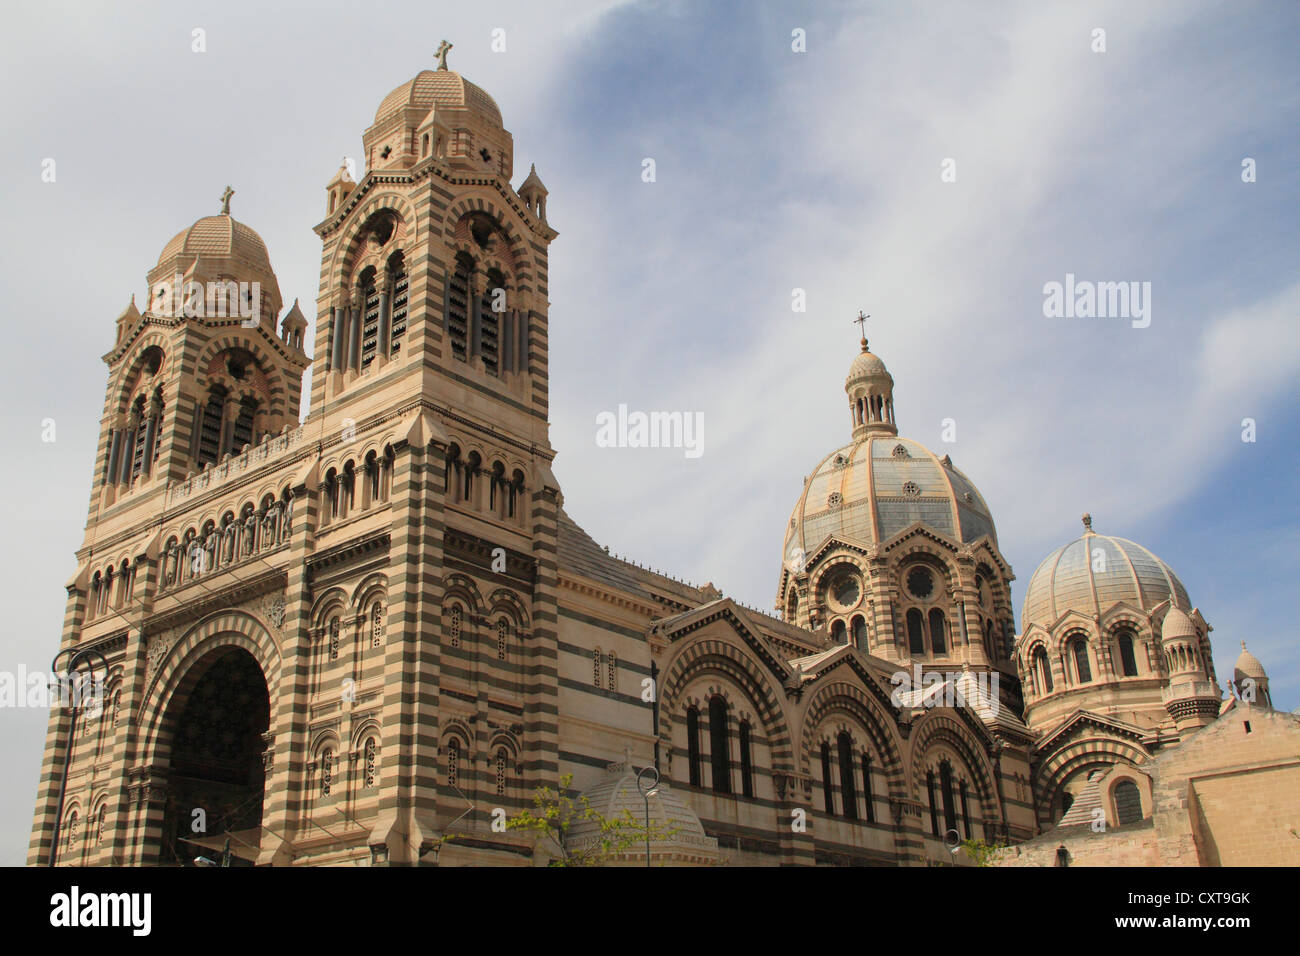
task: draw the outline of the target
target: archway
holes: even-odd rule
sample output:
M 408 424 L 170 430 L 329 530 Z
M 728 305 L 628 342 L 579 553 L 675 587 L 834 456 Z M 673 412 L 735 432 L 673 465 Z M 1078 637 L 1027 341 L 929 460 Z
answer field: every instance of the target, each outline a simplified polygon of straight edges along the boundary
M 257 660 L 243 648 L 226 646 L 216 648 L 195 664 L 189 677 L 190 691 L 176 695 L 169 706 L 165 724 L 171 731 L 168 796 L 159 855 L 160 864 L 192 865 L 197 855 L 219 858 L 220 849 L 205 850 L 191 840 L 217 837 L 222 844 L 226 833 L 236 834 L 230 865 L 242 865 L 239 853 L 249 843 L 248 830 L 255 835 L 262 822 L 265 775 L 263 757 L 270 720 L 270 703 L 267 683 Z M 195 829 L 198 819 L 205 825 Z

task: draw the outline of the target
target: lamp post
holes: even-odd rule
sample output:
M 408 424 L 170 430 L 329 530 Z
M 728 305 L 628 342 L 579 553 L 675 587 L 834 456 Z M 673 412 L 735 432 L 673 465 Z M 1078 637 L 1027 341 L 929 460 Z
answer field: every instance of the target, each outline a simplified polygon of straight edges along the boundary
M 95 665 L 93 658 L 97 658 L 103 669 L 106 684 L 109 670 L 107 661 L 103 654 L 91 646 L 79 649 L 67 648 L 56 654 L 51 664 L 51 674 L 57 678 L 59 674 L 59 659 L 65 655 L 69 655 L 66 667 L 67 678 L 66 682 L 72 701 L 72 714 L 68 733 L 67 750 L 62 769 L 48 865 L 52 867 L 56 864 L 67 782 L 75 744 L 77 716 L 82 695 L 79 688 L 73 691 L 73 677 L 83 661 L 89 661 L 88 680 L 93 688 Z M 60 682 L 60 697 L 62 698 L 62 686 L 64 682 Z M 99 702 L 101 709 L 105 703 L 101 698 Z
M 649 800 L 650 796 L 657 794 L 660 776 L 657 770 L 653 767 L 644 767 L 637 774 L 637 786 L 643 797 L 645 809 L 646 866 L 650 867 L 650 833 Z

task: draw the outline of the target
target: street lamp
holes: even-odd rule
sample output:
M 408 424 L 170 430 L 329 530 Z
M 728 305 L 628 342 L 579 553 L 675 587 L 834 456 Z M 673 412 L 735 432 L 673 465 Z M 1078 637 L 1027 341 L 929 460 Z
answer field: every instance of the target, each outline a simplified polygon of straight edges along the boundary
M 650 835 L 649 798 L 659 792 L 659 785 L 660 775 L 654 767 L 644 767 L 637 774 L 637 786 L 643 797 L 645 810 L 646 866 L 650 867 Z
M 94 657 L 98 659 L 104 673 L 104 683 L 108 680 L 109 667 L 104 655 L 91 646 L 79 649 L 66 648 L 55 655 L 51 665 L 51 674 L 56 677 L 60 674 L 58 661 L 64 655 L 69 654 L 66 670 L 68 691 L 73 697 L 66 752 L 62 768 L 48 866 L 56 865 L 67 783 L 75 742 L 77 716 L 82 695 L 79 688 L 73 692 L 73 679 L 83 661 L 89 662 L 88 678 L 93 690 L 95 667 Z M 99 704 L 103 707 L 104 703 L 101 697 Z M 60 698 L 63 691 L 60 686 Z

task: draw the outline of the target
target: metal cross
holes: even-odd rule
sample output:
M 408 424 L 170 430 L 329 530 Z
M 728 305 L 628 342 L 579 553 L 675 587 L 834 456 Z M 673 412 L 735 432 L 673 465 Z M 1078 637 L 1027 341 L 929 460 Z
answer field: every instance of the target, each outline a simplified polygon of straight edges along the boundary
M 446 59 L 448 53 L 454 45 L 443 39 L 435 52 L 435 56 L 438 61 L 438 70 L 448 70 Z
M 870 315 L 866 315 L 860 310 L 857 318 L 853 322 L 859 325 L 862 338 L 865 338 L 865 321 L 870 318 Z

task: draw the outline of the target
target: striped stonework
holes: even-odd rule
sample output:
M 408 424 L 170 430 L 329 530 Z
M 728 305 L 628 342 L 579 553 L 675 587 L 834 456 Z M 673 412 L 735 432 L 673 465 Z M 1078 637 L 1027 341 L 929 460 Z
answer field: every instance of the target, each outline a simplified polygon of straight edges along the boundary
M 698 865 L 941 864 L 953 858 L 932 831 L 925 772 L 942 758 L 965 785 L 971 818 L 988 828 L 1029 835 L 1037 830 L 1028 731 L 1016 722 L 892 704 L 890 677 L 906 644 L 893 606 L 903 595 L 885 558 L 835 543 L 828 553 L 879 580 L 865 619 L 870 646 L 834 645 L 822 621 L 814 631 L 737 605 L 710 585 L 697 587 L 610 556 L 567 513 L 549 436 L 549 244 L 559 235 L 546 221 L 545 188 L 533 172 L 516 190 L 512 141 L 487 94 L 458 76 L 428 70 L 385 100 L 363 140 L 369 168 L 356 181 L 346 169 L 329 181 L 324 215 L 314 344 L 298 340 L 307 318 L 291 308 L 281 319 L 281 295 L 263 241 L 229 216 L 205 217 L 167 244 L 149 282 L 216 276 L 261 282 L 264 302 L 277 313 L 245 328 L 237 319 L 164 315 L 153 299 L 119 318 L 109 369 L 85 540 L 78 551 L 59 648 L 104 647 L 112 673 L 104 713 L 87 725 L 63 710 L 51 711 L 28 863 L 49 862 L 56 819 L 65 824 L 59 862 L 153 865 L 219 854 L 227 833 L 220 828 L 166 853 L 186 794 L 220 794 L 187 704 L 213 690 L 210 675 L 229 674 L 270 718 L 222 758 L 235 767 L 264 770 L 259 826 L 230 826 L 239 861 L 264 865 L 538 865 L 557 850 L 501 823 L 571 774 L 570 795 L 602 794 L 608 805 L 643 806 L 621 789 L 646 767 L 661 773 L 661 812 L 683 817 L 684 835 L 656 850 L 657 860 Z M 880 551 L 899 558 L 923 550 L 935 564 L 961 559 L 957 593 L 972 608 L 978 599 L 955 544 L 930 531 Z M 162 402 L 146 474 L 131 475 L 141 397 Z M 828 778 L 821 747 L 850 741 Z M 302 375 L 311 364 L 310 412 L 301 422 Z M 816 584 L 782 579 L 795 596 L 818 593 Z M 973 611 L 951 645 L 966 652 Z

